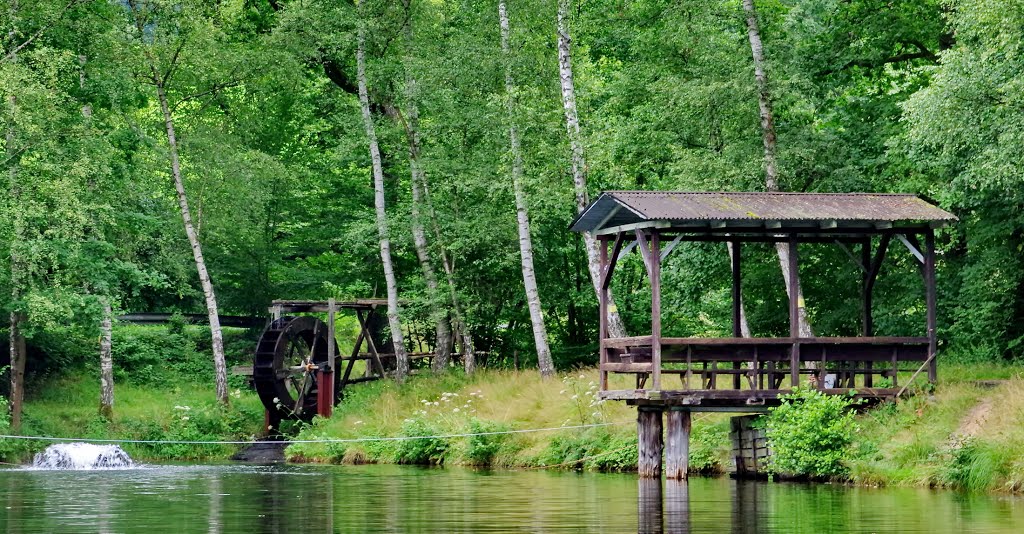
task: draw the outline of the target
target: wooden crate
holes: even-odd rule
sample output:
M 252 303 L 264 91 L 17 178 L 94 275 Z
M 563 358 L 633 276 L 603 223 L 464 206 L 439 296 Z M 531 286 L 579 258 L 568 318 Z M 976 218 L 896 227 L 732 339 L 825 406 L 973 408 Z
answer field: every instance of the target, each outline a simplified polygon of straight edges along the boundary
M 737 477 L 754 476 L 764 471 L 765 463 L 771 452 L 767 445 L 767 441 L 764 430 L 759 428 L 753 428 L 753 424 L 758 416 L 754 415 L 731 417 L 731 430 L 730 435 L 732 442 L 732 454 L 734 462 L 734 470 Z

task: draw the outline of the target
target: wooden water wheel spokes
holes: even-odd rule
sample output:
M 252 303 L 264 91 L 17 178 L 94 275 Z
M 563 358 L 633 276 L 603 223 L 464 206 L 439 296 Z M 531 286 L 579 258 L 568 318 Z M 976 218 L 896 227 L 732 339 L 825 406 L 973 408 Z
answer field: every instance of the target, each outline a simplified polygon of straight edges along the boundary
M 303 316 L 299 317 L 286 317 L 273 321 L 262 334 L 254 357 L 253 380 L 257 392 L 268 411 L 282 418 L 310 420 L 317 412 L 318 370 L 328 360 L 327 325 L 315 317 Z

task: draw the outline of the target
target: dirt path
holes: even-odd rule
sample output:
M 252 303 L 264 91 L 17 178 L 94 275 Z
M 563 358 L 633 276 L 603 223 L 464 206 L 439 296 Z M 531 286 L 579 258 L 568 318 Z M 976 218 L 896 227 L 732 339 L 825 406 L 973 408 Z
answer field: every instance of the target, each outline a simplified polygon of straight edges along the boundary
M 972 408 L 962 420 L 960 426 L 953 435 L 955 439 L 963 439 L 972 437 L 980 433 L 993 408 L 993 403 L 991 398 L 985 397 Z

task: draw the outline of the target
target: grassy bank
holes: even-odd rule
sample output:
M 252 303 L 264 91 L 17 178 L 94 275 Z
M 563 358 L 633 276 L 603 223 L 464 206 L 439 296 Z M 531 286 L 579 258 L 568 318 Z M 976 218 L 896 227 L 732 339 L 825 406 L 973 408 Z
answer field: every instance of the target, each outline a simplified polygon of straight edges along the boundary
M 535 432 L 399 441 L 374 441 L 322 444 L 294 444 L 287 451 L 293 461 L 348 463 L 378 462 L 395 463 L 481 465 L 500 467 L 573 468 L 612 470 L 635 470 L 636 458 L 635 411 L 621 403 L 597 402 L 596 371 L 585 370 L 542 381 L 535 371 L 518 372 L 485 370 L 468 379 L 460 374 L 415 377 L 400 388 L 389 382 L 370 383 L 353 389 L 331 419 L 317 421 L 298 435 L 300 439 L 338 438 L 361 439 L 388 436 L 439 436 L 470 433 L 551 429 Z M 721 471 L 726 462 L 728 420 L 724 416 L 698 416 L 691 446 L 694 469 L 710 472 Z M 570 428 L 588 425 L 605 425 L 586 428 Z
M 484 436 L 319 444 L 294 444 L 287 450 L 292 461 L 344 463 L 380 462 L 481 465 L 535 468 L 634 469 L 636 460 L 635 411 L 620 403 L 595 403 L 597 372 L 586 370 L 545 382 L 533 372 L 485 371 L 469 379 L 459 375 L 415 377 L 400 389 L 391 383 L 372 383 L 355 388 L 330 420 L 317 421 L 298 435 L 303 439 L 333 438 L 362 439 L 389 436 L 436 436 L 505 430 L 518 430 L 612 423 L 602 427 Z M 1024 478 L 1024 386 L 1019 367 L 947 364 L 940 367 L 940 387 L 932 394 L 922 393 L 896 404 L 884 404 L 857 416 L 859 428 L 848 456 L 849 481 L 860 484 L 947 487 L 994 491 L 1021 491 Z M 691 458 L 695 470 L 721 473 L 729 468 L 728 415 L 699 413 L 694 417 Z M 977 384 L 979 380 L 1005 379 L 993 388 Z

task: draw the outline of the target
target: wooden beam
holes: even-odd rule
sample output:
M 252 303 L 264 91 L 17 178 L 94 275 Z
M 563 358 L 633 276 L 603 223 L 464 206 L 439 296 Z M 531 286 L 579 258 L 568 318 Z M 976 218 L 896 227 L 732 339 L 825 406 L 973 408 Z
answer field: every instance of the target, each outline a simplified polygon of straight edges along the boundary
M 609 287 L 618 259 L 620 250 L 621 251 L 624 238 L 624 234 L 620 233 L 616 237 L 614 245 L 607 266 L 603 268 L 601 279 L 601 287 L 605 289 Z
M 643 222 L 623 225 L 601 229 L 592 232 L 596 235 L 606 235 L 632 231 L 635 230 L 668 228 L 672 225 L 667 221 L 645 221 Z
M 651 266 L 650 270 L 652 294 L 652 363 L 653 367 L 652 378 L 652 388 L 656 391 L 661 391 L 661 358 L 662 354 L 661 335 L 661 278 L 660 233 L 656 231 L 651 235 L 651 249 L 649 255 Z
M 683 238 L 684 234 L 678 234 L 661 253 L 661 260 L 664 261 L 674 249 Z
M 937 301 L 935 263 L 935 240 L 934 231 L 929 231 L 925 236 L 925 265 L 926 305 L 927 309 L 926 316 L 927 335 L 929 342 L 928 354 L 930 362 L 928 372 L 928 380 L 934 384 L 937 379 L 937 367 L 935 357 L 937 353 L 937 327 L 936 308 Z
M 912 244 L 904 234 L 896 234 L 896 236 L 905 246 L 910 252 L 918 261 L 922 266 L 925 262 L 924 253 L 923 255 L 919 248 Z
M 742 337 L 741 322 L 742 293 L 741 286 L 741 256 L 742 250 L 740 241 L 731 241 L 732 249 L 731 267 L 732 273 L 732 333 L 734 337 Z
M 617 261 L 622 259 L 628 255 L 637 245 L 637 241 L 636 240 L 630 242 L 619 251 L 616 258 Z
M 652 262 L 650 246 L 644 231 L 639 229 L 635 230 L 636 240 L 642 258 L 649 278 L 652 277 Z
M 787 264 L 789 283 L 788 292 L 789 308 L 790 338 L 799 338 L 799 304 L 798 300 L 799 288 L 798 257 L 798 249 L 797 238 L 796 234 L 791 234 L 788 243 L 788 266 Z M 799 351 L 800 347 L 798 342 L 793 342 L 791 350 L 791 380 L 793 388 L 799 385 L 799 376 L 800 358 Z
M 601 237 L 599 240 L 599 271 L 601 274 L 601 279 L 599 282 L 599 312 L 600 316 L 599 323 L 599 374 L 600 390 L 606 390 L 608 385 L 608 374 L 603 367 L 608 361 L 608 350 L 604 345 L 604 341 L 608 336 L 608 287 L 605 282 L 605 275 L 609 260 L 608 255 L 608 237 Z M 622 240 L 617 240 L 620 244 Z

